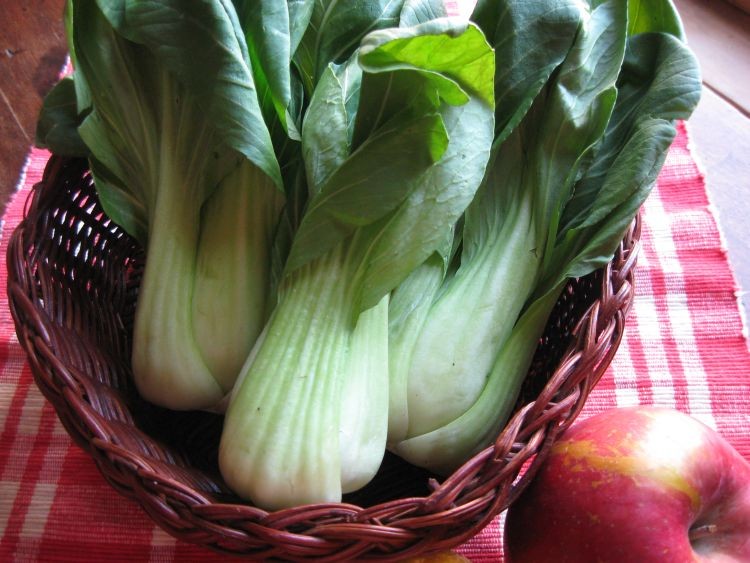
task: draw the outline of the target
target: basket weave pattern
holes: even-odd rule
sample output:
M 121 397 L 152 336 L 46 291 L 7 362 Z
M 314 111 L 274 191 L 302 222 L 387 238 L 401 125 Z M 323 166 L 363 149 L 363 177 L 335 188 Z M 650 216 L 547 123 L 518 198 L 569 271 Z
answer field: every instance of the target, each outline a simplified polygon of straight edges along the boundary
M 343 503 L 307 506 L 270 513 L 242 502 L 223 484 L 215 465 L 221 418 L 207 413 L 174 413 L 145 404 L 133 387 L 130 369 L 130 335 L 144 255 L 136 243 L 106 217 L 97 199 L 85 161 L 52 157 L 41 181 L 30 194 L 24 219 L 12 235 L 8 249 L 9 301 L 20 344 L 26 351 L 35 382 L 54 408 L 73 440 L 91 455 L 106 480 L 121 493 L 136 500 L 159 525 L 178 538 L 220 550 L 265 559 L 273 558 L 303 560 L 401 559 L 430 550 L 451 548 L 471 537 L 514 501 L 534 474 L 557 435 L 573 421 L 617 350 L 633 295 L 633 274 L 640 232 L 637 219 L 625 237 L 614 259 L 606 268 L 570 284 L 560 298 L 539 347 L 515 414 L 493 445 L 474 457 L 443 481 L 388 454 L 376 479 L 362 491 L 346 496 Z

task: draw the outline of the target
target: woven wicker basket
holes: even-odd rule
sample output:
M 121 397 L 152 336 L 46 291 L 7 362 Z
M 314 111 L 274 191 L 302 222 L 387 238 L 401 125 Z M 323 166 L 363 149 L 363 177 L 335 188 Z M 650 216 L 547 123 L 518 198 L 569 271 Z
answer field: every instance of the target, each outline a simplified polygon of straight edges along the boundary
M 492 446 L 481 452 L 443 481 L 388 454 L 375 481 L 339 504 L 315 505 L 269 513 L 242 502 L 223 483 L 217 471 L 216 453 L 222 418 L 206 413 L 175 413 L 151 406 L 139 397 L 132 383 L 129 364 L 130 334 L 143 260 L 141 249 L 101 211 L 85 161 L 52 157 L 28 201 L 25 217 L 8 242 L 9 300 L 20 343 L 25 350 L 36 382 L 75 442 L 91 455 L 106 480 L 121 493 L 136 500 L 159 525 L 178 538 L 220 550 L 261 559 L 321 560 L 400 559 L 429 551 L 453 547 L 472 536 L 512 503 L 533 475 L 557 435 L 577 417 L 589 393 L 616 353 L 633 296 L 633 270 L 638 249 L 639 227 L 636 219 L 610 266 L 570 284 L 559 300 L 538 351 L 514 416 Z

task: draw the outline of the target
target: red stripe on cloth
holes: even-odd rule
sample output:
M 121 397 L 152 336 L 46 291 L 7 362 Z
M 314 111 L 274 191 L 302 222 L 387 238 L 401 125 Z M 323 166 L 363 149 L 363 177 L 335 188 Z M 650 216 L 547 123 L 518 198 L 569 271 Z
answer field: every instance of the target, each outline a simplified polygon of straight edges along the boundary
M 691 341 L 684 344 L 692 354 L 697 365 L 696 371 L 703 380 L 686 387 L 694 396 L 688 412 L 702 419 L 709 413 L 706 422 L 711 423 L 746 457 L 750 457 L 748 445 L 750 402 L 750 366 L 746 339 L 742 336 L 744 329 L 737 304 L 737 285 L 729 267 L 725 249 L 721 246 L 719 229 L 711 210 L 703 176 L 691 155 L 689 136 L 681 124 L 681 133 L 670 152 L 670 164 L 660 178 L 659 189 L 663 196 L 665 212 L 671 217 L 670 224 L 676 240 L 676 259 L 684 271 L 684 289 L 681 293 L 688 311 Z M 670 291 L 670 295 L 681 295 L 676 291 Z
M 611 375 L 611 390 L 613 397 L 613 402 L 608 408 L 612 408 L 625 404 L 645 404 L 653 402 L 653 390 L 649 381 L 645 381 L 637 375 L 643 372 L 647 365 L 648 353 L 641 338 L 630 338 L 630 330 L 638 331 L 639 325 L 642 321 L 636 314 L 632 314 L 628 322 L 626 336 L 621 346 L 626 353 L 630 365 L 626 369 L 624 365 L 617 370 L 617 364 L 611 367 L 615 370 Z M 605 377 L 599 385 L 599 391 L 602 392 L 609 381 L 610 377 Z M 623 354 L 619 352 L 618 356 L 622 358 Z M 636 291 L 640 284 L 636 284 Z M 595 403 L 588 403 L 593 407 Z
M 651 332 L 639 340 L 644 349 L 644 357 L 653 387 L 673 392 L 671 397 L 653 397 L 649 402 L 675 408 L 682 411 L 688 411 L 689 403 L 683 390 L 686 383 L 683 363 L 675 341 L 672 337 L 674 328 L 670 316 L 670 306 L 666 301 L 669 287 L 678 287 L 682 285 L 681 272 L 677 271 L 669 273 L 664 270 L 657 251 L 668 252 L 667 248 L 658 249 L 654 244 L 664 244 L 665 238 L 670 237 L 671 233 L 662 234 L 657 243 L 648 225 L 648 217 L 645 218 L 643 251 L 646 267 L 639 269 L 637 282 L 644 292 L 634 315 L 645 314 L 651 316 L 643 324 L 651 327 Z
M 89 561 L 149 561 L 150 542 L 154 525 L 142 509 L 133 501 L 125 498 L 106 482 L 89 456 L 78 447 L 70 446 L 60 461 L 62 466 L 53 503 L 50 508 L 47 523 L 39 550 L 39 560 L 44 561 L 56 558 L 62 558 L 73 561 L 84 553 Z
M 34 435 L 21 435 L 23 439 L 14 441 L 14 460 L 21 461 L 16 465 L 11 462 L 10 467 L 12 473 L 19 472 L 18 481 L 14 475 L 9 481 L 18 483 L 18 488 L 2 539 L 0 539 L 0 552 L 9 558 L 4 560 L 16 559 L 19 555 L 16 550 L 19 545 L 19 536 L 26 521 L 27 511 L 32 502 L 36 487 L 43 482 L 42 468 L 47 458 L 48 449 L 52 439 L 52 431 L 57 417 L 48 403 L 42 409 L 39 425 Z M 20 453 L 30 444 L 30 450 L 27 455 Z
M 676 141 L 671 152 L 675 162 L 665 173 L 660 186 L 667 202 L 665 208 L 676 216 L 675 227 L 680 243 L 677 250 L 678 258 L 686 273 L 686 303 L 691 315 L 696 355 L 705 374 L 709 400 L 717 430 L 733 444 L 741 454 L 750 460 L 750 369 L 747 341 L 743 335 L 745 330 L 737 303 L 738 286 L 729 267 L 725 248 L 718 244 L 720 234 L 716 220 L 712 213 L 704 178 L 691 154 L 689 134 L 683 134 Z M 686 182 L 684 178 L 692 178 L 693 182 Z M 686 186 L 694 188 L 686 191 Z

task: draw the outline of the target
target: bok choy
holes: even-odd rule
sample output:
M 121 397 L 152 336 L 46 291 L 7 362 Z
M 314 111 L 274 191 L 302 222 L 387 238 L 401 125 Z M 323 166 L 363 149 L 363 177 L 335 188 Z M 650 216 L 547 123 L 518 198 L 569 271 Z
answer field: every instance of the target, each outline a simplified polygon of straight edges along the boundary
M 177 409 L 212 408 L 231 390 L 234 380 L 266 318 L 270 279 L 269 243 L 284 202 L 280 170 L 259 105 L 245 45 L 235 12 L 222 2 L 173 2 L 145 3 L 101 0 L 94 2 L 73 0 L 67 5 L 68 33 L 75 70 L 73 75 L 76 109 L 77 133 L 86 148 L 100 198 L 107 214 L 145 246 L 147 259 L 139 294 L 133 339 L 133 372 L 140 394 L 156 404 Z
M 585 275 L 609 261 L 624 232 L 653 185 L 674 134 L 674 120 L 687 118 L 697 103 L 700 81 L 694 57 L 680 40 L 668 34 L 642 33 L 628 37 L 627 2 L 619 0 L 594 1 L 582 12 L 574 43 L 516 128 L 506 138 L 501 130 L 485 180 L 464 219 L 461 258 L 455 273 L 443 281 L 424 316 L 411 356 L 407 378 L 408 424 L 406 435 L 393 438 L 392 449 L 410 462 L 444 473 L 449 472 L 494 439 L 508 418 L 550 312 L 568 278 Z M 507 73 L 499 63 L 495 91 L 508 93 L 517 82 L 506 82 Z M 447 331 L 457 330 L 456 338 L 447 338 Z M 479 17 L 487 3 L 477 6 Z
M 323 73 L 304 118 L 302 133 L 311 196 L 292 244 L 275 309 L 240 376 L 227 409 L 219 456 L 221 472 L 232 488 L 262 506 L 277 508 L 304 503 L 338 501 L 342 494 L 363 485 L 378 469 L 385 449 L 387 413 L 387 325 L 381 307 L 387 307 L 387 294 L 441 244 L 472 198 L 485 170 L 493 133 L 492 51 L 477 26 L 443 18 L 416 25 L 374 31 L 363 39 L 353 59 L 342 65 L 330 64 Z M 365 405 L 364 425 L 357 431 L 345 417 L 354 404 Z M 372 379 L 377 378 L 380 393 L 369 392 Z M 353 358 L 351 352 L 360 349 L 370 357 Z

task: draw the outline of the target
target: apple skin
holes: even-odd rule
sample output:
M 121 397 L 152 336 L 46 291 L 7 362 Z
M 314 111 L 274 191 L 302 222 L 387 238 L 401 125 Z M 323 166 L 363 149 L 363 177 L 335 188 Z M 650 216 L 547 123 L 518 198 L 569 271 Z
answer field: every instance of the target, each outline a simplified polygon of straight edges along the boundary
M 651 407 L 630 407 L 610 410 L 574 424 L 557 440 L 545 462 L 528 487 L 508 510 L 505 528 L 505 555 L 509 562 L 639 562 L 750 562 L 750 464 L 718 433 L 691 417 L 675 410 Z

